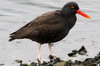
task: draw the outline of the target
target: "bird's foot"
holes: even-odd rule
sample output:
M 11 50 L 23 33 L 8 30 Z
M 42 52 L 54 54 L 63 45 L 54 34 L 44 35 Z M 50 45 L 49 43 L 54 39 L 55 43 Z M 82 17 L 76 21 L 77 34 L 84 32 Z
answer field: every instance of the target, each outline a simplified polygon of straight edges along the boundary
M 55 58 L 57 56 L 51 55 L 49 55 L 49 59 L 51 60 Z
M 54 64 L 58 62 L 61 62 L 62 61 L 59 57 L 51 55 L 49 55 L 50 63 Z
M 41 61 L 38 57 L 37 59 L 38 63 L 37 62 L 38 66 L 41 66 Z

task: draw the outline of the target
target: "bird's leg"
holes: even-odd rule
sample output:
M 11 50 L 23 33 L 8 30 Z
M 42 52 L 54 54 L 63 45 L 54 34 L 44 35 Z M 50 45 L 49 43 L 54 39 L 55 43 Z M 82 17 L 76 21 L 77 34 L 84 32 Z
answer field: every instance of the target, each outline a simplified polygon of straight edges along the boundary
M 52 52 L 52 44 L 50 43 L 48 43 L 49 51 L 50 53 L 49 58 L 51 63 L 58 62 L 60 62 L 61 61 L 59 57 L 53 55 Z
M 49 51 L 50 55 L 52 55 L 52 48 L 51 45 L 52 47 L 51 43 L 48 43 Z
M 41 58 L 40 51 L 41 45 L 39 44 L 37 45 L 38 51 L 38 56 L 37 61 L 38 59 L 38 64 L 41 64 Z
M 50 61 L 51 61 L 55 58 L 54 57 L 52 53 L 52 44 L 50 43 L 48 43 L 49 51 L 50 55 L 49 56 Z

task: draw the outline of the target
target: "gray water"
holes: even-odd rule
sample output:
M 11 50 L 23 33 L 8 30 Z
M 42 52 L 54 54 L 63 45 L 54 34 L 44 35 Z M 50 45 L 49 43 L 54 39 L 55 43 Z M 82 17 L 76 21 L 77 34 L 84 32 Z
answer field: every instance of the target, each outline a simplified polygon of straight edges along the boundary
M 93 18 L 91 21 L 96 23 L 95 24 L 97 24 L 97 23 L 100 24 L 99 22 L 100 20 L 99 16 L 100 12 L 100 1 L 91 0 L 89 1 L 80 0 L 82 1 L 72 0 L 48 0 L 45 1 L 41 0 L 1 0 L 0 5 L 0 31 L 1 29 L 0 33 L 1 33 L 5 35 L 0 35 L 1 36 L 8 36 L 4 34 L 8 34 L 7 33 L 7 32 L 9 33 L 15 30 L 32 20 L 36 17 L 46 12 L 53 10 L 61 9 L 65 3 L 69 2 L 70 1 L 74 1 L 78 3 L 80 7 L 80 9 L 89 15 Z M 80 17 L 78 19 L 81 24 L 81 21 L 87 21 L 87 19 L 85 19 L 82 17 L 78 15 L 76 16 Z
M 79 36 L 79 37 L 82 36 L 83 37 L 83 36 L 86 36 L 88 38 L 87 34 L 88 34 L 92 41 L 92 37 L 96 38 L 95 41 L 100 43 L 99 36 L 100 36 L 100 0 L 2 0 L 0 1 L 0 43 L 1 45 L 0 45 L 0 63 L 4 63 L 4 64 L 8 62 L 8 64 L 10 63 L 10 59 L 11 59 L 11 61 L 16 60 L 11 58 L 12 55 L 11 54 L 15 54 L 13 52 L 16 52 L 19 48 L 16 48 L 15 49 L 13 47 L 15 47 L 15 46 L 19 45 L 20 48 L 22 48 L 22 47 L 20 47 L 20 45 L 22 46 L 23 44 L 26 44 L 24 43 L 24 40 L 21 40 L 17 42 L 12 42 L 12 43 L 10 43 L 8 41 L 9 40 L 9 34 L 12 33 L 13 31 L 15 31 L 20 28 L 20 27 L 26 24 L 38 16 L 46 12 L 45 12 L 52 11 L 52 10 L 58 10 L 62 8 L 64 4 L 66 4 L 67 2 L 69 2 L 69 1 L 74 1 L 77 2 L 79 4 L 80 8 L 83 11 L 93 18 L 90 20 L 83 17 L 82 17 L 83 16 L 77 15 L 78 18 L 77 25 L 75 28 L 73 28 L 72 32 L 70 33 L 69 39 L 70 37 L 74 36 L 74 38 L 73 39 L 78 40 L 78 38 L 75 39 L 75 37 L 77 35 L 77 38 Z M 66 43 L 66 41 L 62 41 L 61 43 L 64 43 L 65 42 Z M 69 43 L 74 41 L 69 40 Z M 22 41 L 23 42 L 22 45 L 21 45 L 21 43 L 20 43 Z M 86 34 L 83 34 L 84 31 Z M 32 43 L 30 40 L 29 43 Z M 91 36 L 89 32 L 91 32 Z M 10 65 L 6 65 L 6 66 L 10 66 Z M 81 31 L 81 33 L 78 32 Z M 81 24 L 82 26 L 80 26 Z M 84 26 L 83 28 L 82 26 Z M 84 30 L 82 31 L 82 29 Z M 74 35 L 76 33 L 76 35 Z M 68 38 L 66 38 L 68 40 Z M 16 43 L 18 43 L 17 45 Z M 27 57 L 27 56 L 24 56 Z M 81 35 L 79 36 L 79 35 Z M 15 44 L 15 46 L 14 45 Z M 74 44 L 73 45 L 74 46 Z M 74 33 L 74 34 L 73 33 Z M 79 33 L 79 34 L 78 34 Z M 89 41 L 88 41 L 89 42 Z M 28 42 L 27 42 L 28 43 Z M 68 42 L 67 42 L 68 43 Z M 81 45 L 80 45 L 81 46 Z M 34 47 L 35 48 L 35 47 Z M 99 49 L 100 50 L 100 49 Z M 20 51 L 20 50 L 19 50 Z M 35 57 L 35 56 L 34 56 Z M 11 62 L 12 63 L 12 62 Z

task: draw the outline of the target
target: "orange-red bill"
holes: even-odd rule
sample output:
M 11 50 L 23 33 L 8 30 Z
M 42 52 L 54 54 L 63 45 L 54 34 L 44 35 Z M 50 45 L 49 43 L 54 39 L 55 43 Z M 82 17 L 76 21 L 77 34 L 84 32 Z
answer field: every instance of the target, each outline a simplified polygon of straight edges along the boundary
M 92 18 L 80 10 L 77 10 L 76 12 L 81 15 L 89 19 L 90 19 Z

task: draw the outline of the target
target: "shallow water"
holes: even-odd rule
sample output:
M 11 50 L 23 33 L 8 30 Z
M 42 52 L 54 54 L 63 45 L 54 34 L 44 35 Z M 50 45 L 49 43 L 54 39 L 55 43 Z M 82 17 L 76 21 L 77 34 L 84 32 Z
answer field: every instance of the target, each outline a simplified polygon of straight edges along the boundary
M 46 12 L 53 10 L 57 10 L 62 8 L 64 4 L 70 1 L 74 1 L 78 3 L 80 7 L 80 9 L 92 17 L 92 19 L 90 20 L 83 17 L 79 15 L 77 15 L 78 19 L 77 23 L 74 28 L 73 28 L 68 36 L 62 41 L 56 44 L 59 44 L 54 46 L 56 47 L 52 48 L 54 49 L 54 53 L 57 55 L 62 57 L 62 58 L 66 57 L 66 55 L 68 52 L 72 50 L 72 48 L 76 49 L 80 47 L 81 45 L 85 45 L 89 51 L 90 55 L 90 57 L 95 55 L 94 52 L 97 53 L 99 51 L 100 51 L 99 47 L 100 41 L 100 37 L 99 39 L 100 33 L 100 1 L 92 0 L 87 0 L 89 1 L 83 0 L 64 0 L 45 0 L 47 1 L 39 0 L 1 0 L 0 5 L 0 63 L 4 63 L 6 65 L 4 66 L 8 66 L 15 65 L 16 66 L 14 60 L 18 59 L 22 59 L 26 62 L 29 62 L 26 60 L 30 60 L 32 61 L 36 60 L 36 43 L 28 40 L 17 40 L 13 42 L 8 42 L 9 38 L 9 34 L 16 30 L 22 26 L 28 23 L 28 22 L 32 20 L 36 17 Z M 42 52 L 46 52 L 41 54 L 44 56 L 46 56 L 48 55 L 48 51 L 45 50 L 49 48 L 45 48 L 45 44 L 42 49 Z M 82 40 L 82 38 L 85 38 L 85 40 Z M 67 45 L 64 47 L 63 47 L 66 43 Z M 65 51 L 63 52 L 60 54 L 61 51 Z M 95 45 L 91 45 L 93 44 L 93 41 Z M 80 58 L 78 59 L 84 59 L 82 58 L 78 57 Z M 77 44 L 78 46 L 75 45 Z M 58 49 L 61 48 L 63 49 Z M 90 50 L 93 49 L 92 51 Z M 66 54 L 64 53 L 66 52 Z M 62 46 L 61 45 L 62 43 Z M 68 46 L 70 47 L 67 47 Z M 59 50 L 56 50 L 57 49 Z M 56 54 L 57 53 L 59 54 Z

